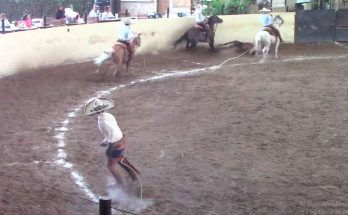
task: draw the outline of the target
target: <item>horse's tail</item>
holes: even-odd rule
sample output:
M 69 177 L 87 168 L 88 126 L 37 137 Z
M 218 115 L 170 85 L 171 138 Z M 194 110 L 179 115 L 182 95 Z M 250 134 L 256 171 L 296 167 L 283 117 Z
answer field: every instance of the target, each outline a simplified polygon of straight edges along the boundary
M 186 40 L 186 35 L 187 37 L 186 33 L 182 35 L 179 39 L 174 42 L 173 46 L 175 49 L 177 45 L 183 41 Z
M 94 61 L 95 65 L 99 66 L 106 61 L 110 59 L 111 59 L 112 55 L 113 55 L 114 51 L 111 47 L 110 49 L 107 49 L 102 52 L 100 56 L 94 59 Z

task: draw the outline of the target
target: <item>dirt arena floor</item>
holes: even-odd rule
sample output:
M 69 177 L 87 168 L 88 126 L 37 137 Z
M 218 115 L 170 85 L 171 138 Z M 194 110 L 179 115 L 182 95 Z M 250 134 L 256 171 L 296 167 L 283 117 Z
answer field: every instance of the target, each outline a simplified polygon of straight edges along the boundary
M 320 214 L 348 214 L 348 49 L 335 44 L 319 44 L 295 45 L 285 44 L 280 47 L 280 60 L 271 57 L 263 64 L 258 63 L 260 59 L 244 55 L 238 58 L 234 48 L 220 48 L 217 53 L 210 53 L 208 48 L 200 46 L 196 52 L 187 52 L 182 49 L 165 53 L 137 55 L 132 76 L 122 72 L 114 79 L 105 73 L 107 66 L 102 67 L 102 73 L 94 74 L 94 65 L 90 62 L 31 71 L 0 79 L 0 160 L 0 214 L 51 215 L 75 215 L 98 214 L 98 205 L 95 201 L 100 196 L 108 195 L 113 198 L 113 207 L 144 215 L 183 214 L 236 215 L 255 214 L 259 215 Z M 127 187 L 124 192 L 115 185 L 106 167 L 105 148 L 99 146 L 102 137 L 97 128 L 96 117 L 88 117 L 83 114 L 83 105 L 94 96 L 106 96 L 115 100 L 117 106 L 109 111 L 115 115 L 128 141 L 127 156 L 141 172 L 142 187 L 138 181 L 132 182 L 123 171 Z M 114 210 L 114 214 L 128 214 L 118 211 Z M 141 190 L 143 199 L 139 199 Z

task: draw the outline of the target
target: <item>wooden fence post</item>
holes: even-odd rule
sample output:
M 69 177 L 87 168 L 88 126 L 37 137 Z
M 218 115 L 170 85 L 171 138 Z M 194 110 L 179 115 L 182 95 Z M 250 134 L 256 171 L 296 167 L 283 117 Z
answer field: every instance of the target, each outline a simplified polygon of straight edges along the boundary
M 169 18 L 169 16 L 170 8 L 168 6 L 167 11 L 167 18 Z

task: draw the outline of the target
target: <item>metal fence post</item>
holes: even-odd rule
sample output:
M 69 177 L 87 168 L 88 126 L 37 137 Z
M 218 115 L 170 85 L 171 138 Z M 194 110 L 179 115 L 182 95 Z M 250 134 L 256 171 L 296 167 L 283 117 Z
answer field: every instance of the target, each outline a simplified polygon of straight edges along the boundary
M 105 196 L 101 196 L 99 199 L 99 215 L 111 215 L 111 199 Z
M 84 11 L 84 23 L 87 24 L 87 11 Z
M 1 31 L 2 29 L 2 33 L 5 33 L 5 19 L 1 19 L 2 27 Z
M 43 28 L 46 28 L 47 26 L 47 16 L 48 15 L 44 14 L 43 19 Z

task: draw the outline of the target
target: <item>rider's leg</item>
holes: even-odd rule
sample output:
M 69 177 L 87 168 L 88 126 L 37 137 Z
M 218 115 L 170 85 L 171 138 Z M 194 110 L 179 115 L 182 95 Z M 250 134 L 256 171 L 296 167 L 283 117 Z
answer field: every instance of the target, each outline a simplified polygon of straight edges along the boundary
M 272 25 L 270 26 L 269 26 L 273 31 L 273 33 L 274 31 L 276 35 L 280 40 L 280 42 L 283 42 L 282 38 L 280 34 L 280 32 L 277 28 Z
M 129 54 L 127 64 L 128 68 L 129 67 L 133 59 L 134 53 L 134 52 L 129 42 L 127 42 L 127 46 Z
M 111 172 L 115 179 L 118 184 L 122 185 L 123 183 L 123 181 L 120 173 L 117 169 L 117 164 L 120 160 L 120 158 L 116 158 L 108 157 L 107 166 L 110 172 Z
M 120 166 L 126 170 L 132 179 L 133 181 L 138 179 L 138 175 L 140 174 L 138 170 L 126 159 L 127 158 L 123 156 L 121 160 L 118 163 Z

